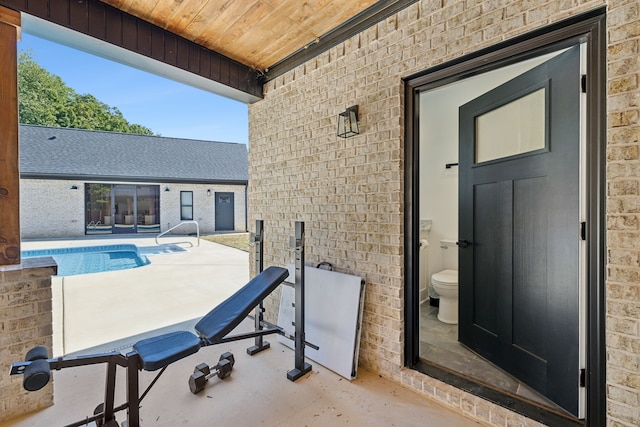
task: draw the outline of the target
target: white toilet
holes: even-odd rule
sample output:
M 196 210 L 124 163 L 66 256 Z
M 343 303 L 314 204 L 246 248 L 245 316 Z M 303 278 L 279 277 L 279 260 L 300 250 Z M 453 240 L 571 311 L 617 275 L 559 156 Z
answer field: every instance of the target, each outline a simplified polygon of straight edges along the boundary
M 449 324 L 458 324 L 458 283 L 457 258 L 458 254 L 456 240 L 440 240 L 440 247 L 443 252 L 444 265 L 445 270 L 436 273 L 431 276 L 431 284 L 439 296 L 439 301 L 438 318 L 441 322 Z

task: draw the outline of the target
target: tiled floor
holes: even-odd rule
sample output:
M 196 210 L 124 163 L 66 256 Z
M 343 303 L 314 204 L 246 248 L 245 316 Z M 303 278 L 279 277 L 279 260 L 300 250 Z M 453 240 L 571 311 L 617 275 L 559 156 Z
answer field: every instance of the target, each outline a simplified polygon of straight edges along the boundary
M 471 377 L 498 388 L 542 404 L 563 411 L 559 407 L 519 381 L 474 353 L 461 344 L 458 340 L 458 326 L 446 324 L 437 319 L 438 308 L 430 306 L 427 302 L 421 305 L 420 332 L 421 341 L 420 346 L 420 357 L 427 360 Z

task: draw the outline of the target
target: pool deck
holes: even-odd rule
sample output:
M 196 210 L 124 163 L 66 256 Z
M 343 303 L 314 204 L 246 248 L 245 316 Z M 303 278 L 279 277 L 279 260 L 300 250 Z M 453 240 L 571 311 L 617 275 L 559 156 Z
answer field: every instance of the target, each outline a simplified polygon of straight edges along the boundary
M 247 282 L 249 278 L 249 253 L 203 240 L 197 247 L 195 237 L 175 236 L 161 238 L 161 243 L 192 242 L 195 246 L 181 244 L 187 251 L 167 254 L 147 255 L 151 264 L 133 269 L 53 278 L 52 283 L 54 311 L 54 356 L 75 353 L 81 350 L 201 317 Z M 32 240 L 22 242 L 22 250 L 133 243 L 139 247 L 156 246 L 154 237 L 102 238 L 60 240 Z
M 472 427 L 480 424 L 361 367 L 356 379 L 350 382 L 312 361 L 312 371 L 293 383 L 286 378 L 286 372 L 294 367 L 294 353 L 270 336 L 271 348 L 251 357 L 244 351 L 254 340 L 244 340 L 208 347 L 171 365 L 143 401 L 140 408 L 142 426 L 256 426 L 274 427 L 299 426 L 391 426 Z M 131 344 L 142 337 L 179 329 L 190 329 L 197 319 L 248 281 L 249 256 L 246 252 L 202 240 L 200 247 L 189 248 L 188 252 L 150 256 L 151 265 L 134 269 L 54 279 L 55 320 L 55 353 L 95 353 L 117 349 L 125 354 Z M 54 406 L 2 423 L 0 427 L 44 427 L 64 425 L 91 415 L 95 407 L 104 397 L 104 364 L 54 371 Z M 188 378 L 196 364 L 203 362 L 214 364 L 224 351 L 232 351 L 237 359 L 231 376 L 224 380 L 212 378 L 198 396 L 189 392 Z M 41 242 L 24 242 L 23 249 L 92 245 L 94 240 L 79 239 Z M 124 370 L 119 368 L 116 389 L 116 404 L 124 402 Z M 132 239 L 109 239 L 110 243 L 132 242 L 140 246 L 155 244 L 152 239 L 136 238 Z M 140 375 L 141 392 L 151 381 L 155 373 L 142 371 Z M 234 332 L 251 330 L 254 324 L 247 318 Z M 120 411 L 116 416 L 121 425 L 125 415 Z M 60 339 L 62 321 L 65 326 L 64 339 Z M 96 244 L 105 244 L 105 239 L 94 239 Z

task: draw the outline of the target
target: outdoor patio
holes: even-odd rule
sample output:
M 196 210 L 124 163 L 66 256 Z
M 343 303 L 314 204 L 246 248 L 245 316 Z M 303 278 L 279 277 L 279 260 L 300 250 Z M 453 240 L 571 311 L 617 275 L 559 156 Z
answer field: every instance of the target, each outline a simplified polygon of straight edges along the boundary
M 271 338 L 272 348 L 254 356 L 247 355 L 245 349 L 252 344 L 251 340 L 204 348 L 199 352 L 170 366 L 141 404 L 141 425 L 146 426 L 208 425 L 225 426 L 335 426 L 340 425 L 363 426 L 399 426 L 470 427 L 478 424 L 371 372 L 360 369 L 357 378 L 351 382 L 311 361 L 313 367 L 312 372 L 293 383 L 286 378 L 286 372 L 294 367 L 293 352 Z M 4 427 L 44 427 L 63 425 L 90 415 L 97 404 L 102 401 L 104 368 L 98 365 L 54 372 L 54 387 L 55 405 L 42 411 L 0 425 Z M 237 359 L 231 376 L 223 380 L 211 379 L 202 393 L 195 395 L 189 391 L 188 378 L 196 364 L 203 362 L 213 364 L 224 351 L 232 351 Z M 141 376 L 141 389 L 151 382 L 154 373 L 142 371 Z M 118 378 L 119 392 L 124 392 L 124 378 Z M 251 330 L 252 322 L 246 320 L 241 327 L 245 330 Z M 120 423 L 126 415 L 122 412 L 116 415 Z M 116 404 L 122 403 L 124 399 L 118 398 Z
M 321 426 L 337 425 L 461 427 L 480 425 L 397 384 L 361 368 L 356 379 L 350 382 L 312 361 L 313 371 L 294 383 L 288 380 L 285 373 L 294 367 L 294 353 L 270 336 L 271 349 L 250 357 L 245 349 L 254 343 L 250 340 L 208 347 L 170 366 L 141 404 L 141 421 L 144 426 L 208 425 Z M 54 354 L 89 354 L 115 350 L 126 353 L 132 344 L 142 338 L 174 330 L 190 330 L 196 320 L 247 282 L 249 257 L 246 252 L 202 240 L 200 247 L 189 248 L 187 252 L 151 256 L 151 265 L 135 269 L 61 278 L 54 278 Z M 54 407 L 0 424 L 0 427 L 17 426 L 33 427 L 62 425 L 84 419 L 103 399 L 105 366 L 97 365 L 54 371 Z M 213 365 L 224 351 L 232 351 L 237 359 L 231 376 L 225 380 L 211 379 L 202 393 L 195 395 L 189 391 L 188 379 L 195 365 L 204 361 Z M 131 242 L 141 246 L 152 246 L 153 239 L 140 237 L 132 239 L 80 239 L 71 241 L 25 242 L 23 249 L 77 246 Z M 116 406 L 124 401 L 124 370 L 120 369 L 118 380 Z M 140 375 L 142 392 L 152 380 L 155 373 L 142 371 Z M 236 329 L 250 331 L 253 325 L 252 321 L 246 320 Z M 184 238 L 167 238 L 165 242 L 184 241 Z M 124 411 L 117 414 L 119 423 L 125 419 Z
M 188 242 L 194 246 L 179 244 L 188 251 L 165 254 L 147 255 L 151 263 L 139 268 L 63 277 L 54 277 L 52 281 L 53 299 L 54 355 L 74 353 L 81 350 L 200 317 L 232 294 L 249 279 L 249 255 L 243 251 L 201 240 L 198 247 L 196 237 L 168 236 L 161 239 L 162 244 Z M 23 243 L 23 250 L 119 244 L 134 244 L 140 247 L 156 247 L 155 237 L 131 237 L 118 238 L 110 237 L 81 238 L 65 240 L 27 241 Z

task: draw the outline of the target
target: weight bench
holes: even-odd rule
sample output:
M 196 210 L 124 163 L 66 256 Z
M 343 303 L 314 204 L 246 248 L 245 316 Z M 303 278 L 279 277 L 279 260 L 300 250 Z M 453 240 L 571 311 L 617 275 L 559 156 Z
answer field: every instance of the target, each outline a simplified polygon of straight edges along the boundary
M 165 367 L 174 362 L 197 352 L 202 347 L 245 338 L 254 337 L 254 332 L 240 338 L 236 336 L 225 338 L 227 334 L 237 327 L 258 304 L 281 284 L 288 275 L 288 271 L 280 267 L 269 267 L 249 282 L 234 294 L 212 310 L 199 321 L 194 328 L 198 336 L 188 331 L 174 332 L 142 340 L 133 345 L 133 349 L 139 356 L 142 369 L 149 371 L 154 371 Z M 274 330 L 268 329 L 269 333 L 279 333 L 280 329 L 276 326 Z
M 243 287 L 208 313 L 194 327 L 195 333 L 184 331 L 173 332 L 138 341 L 133 346 L 133 350 L 125 355 L 117 352 L 69 358 L 65 357 L 49 359 L 45 347 L 36 347 L 28 352 L 24 362 L 12 363 L 10 375 L 23 374 L 23 387 L 30 391 L 39 390 L 49 382 L 51 370 L 58 370 L 70 367 L 107 363 L 107 370 L 105 390 L 105 401 L 96 407 L 93 415 L 66 427 L 76 427 L 95 421 L 97 426 L 118 427 L 114 413 L 127 408 L 127 421 L 123 422 L 123 426 L 138 427 L 140 403 L 167 367 L 174 362 L 196 353 L 202 347 L 249 338 L 256 338 L 269 334 L 278 333 L 296 341 L 296 367 L 288 373 L 288 378 L 293 381 L 309 371 L 311 367 L 308 363 L 304 363 L 304 345 L 312 345 L 304 341 L 304 321 L 296 326 L 296 336 L 287 335 L 280 327 L 261 321 L 255 331 L 229 336 L 228 334 L 244 320 L 255 307 L 260 306 L 264 298 L 276 289 L 288 276 L 288 271 L 284 268 L 272 266 L 257 275 Z M 114 408 L 115 379 L 117 365 L 127 369 L 127 402 Z M 161 370 L 140 397 L 138 370 L 153 371 Z M 296 291 L 303 292 L 304 282 L 296 279 Z M 300 305 L 296 310 L 304 308 Z

